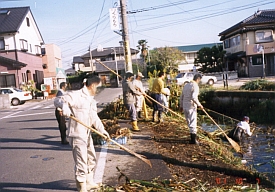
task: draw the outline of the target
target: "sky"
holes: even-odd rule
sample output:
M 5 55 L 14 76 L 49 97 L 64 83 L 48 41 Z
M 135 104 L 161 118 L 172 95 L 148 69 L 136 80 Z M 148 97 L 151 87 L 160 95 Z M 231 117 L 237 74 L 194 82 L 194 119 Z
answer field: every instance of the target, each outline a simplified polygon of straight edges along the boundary
M 127 15 L 130 43 L 130 48 L 137 48 L 138 40 L 146 40 L 149 49 L 167 46 L 180 46 L 211 43 L 219 43 L 219 33 L 238 23 L 254 14 L 258 10 L 275 9 L 275 0 L 252 0 L 248 1 L 238 0 L 142 0 L 126 0 L 128 14 Z M 55 44 L 60 47 L 62 54 L 62 63 L 64 69 L 70 68 L 74 56 L 80 56 L 88 52 L 89 47 L 96 49 L 99 45 L 103 47 L 111 47 L 120 46 L 119 41 L 123 40 L 120 35 L 111 30 L 110 26 L 109 9 L 115 7 L 119 7 L 119 0 L 17 0 L 0 0 L 0 8 L 29 6 L 41 33 L 45 44 Z

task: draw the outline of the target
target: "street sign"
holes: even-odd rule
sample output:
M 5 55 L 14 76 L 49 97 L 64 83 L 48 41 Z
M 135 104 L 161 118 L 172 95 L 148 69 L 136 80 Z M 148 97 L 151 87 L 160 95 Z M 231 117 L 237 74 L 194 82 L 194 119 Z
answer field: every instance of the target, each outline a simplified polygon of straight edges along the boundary
M 119 17 L 117 8 L 110 8 L 109 10 L 110 20 L 111 30 L 119 30 Z

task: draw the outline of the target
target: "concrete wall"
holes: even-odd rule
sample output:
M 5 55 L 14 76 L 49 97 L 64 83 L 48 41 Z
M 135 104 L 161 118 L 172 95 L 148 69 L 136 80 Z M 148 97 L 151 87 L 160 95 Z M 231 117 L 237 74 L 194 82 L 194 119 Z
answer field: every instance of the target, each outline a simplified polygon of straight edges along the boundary
M 275 121 L 274 117 L 275 111 L 275 91 L 247 91 L 237 90 L 233 91 L 219 90 L 214 91 L 210 91 L 200 95 L 204 98 L 200 98 L 205 101 L 204 107 L 228 116 L 232 117 L 236 119 L 241 119 L 245 115 L 249 116 L 252 122 L 260 124 L 271 124 L 275 125 Z
M 7 94 L 0 94 L 0 109 L 6 109 L 10 108 L 11 105 L 9 95 Z

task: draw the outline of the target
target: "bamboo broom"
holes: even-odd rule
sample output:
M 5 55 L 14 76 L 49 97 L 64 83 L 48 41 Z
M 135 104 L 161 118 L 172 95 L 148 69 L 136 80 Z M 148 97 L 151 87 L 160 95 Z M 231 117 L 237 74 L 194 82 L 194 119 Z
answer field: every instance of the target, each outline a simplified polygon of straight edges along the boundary
M 151 160 L 146 159 L 146 157 L 142 155 L 136 153 L 120 144 L 113 140 L 108 138 L 108 137 L 103 134 L 95 129 L 85 124 L 73 116 L 70 116 L 70 118 L 82 125 L 94 132 L 96 133 L 103 138 L 108 141 L 112 141 L 115 145 L 119 146 L 120 148 L 133 155 L 140 159 L 150 166 L 152 169 L 152 165 L 150 161 Z

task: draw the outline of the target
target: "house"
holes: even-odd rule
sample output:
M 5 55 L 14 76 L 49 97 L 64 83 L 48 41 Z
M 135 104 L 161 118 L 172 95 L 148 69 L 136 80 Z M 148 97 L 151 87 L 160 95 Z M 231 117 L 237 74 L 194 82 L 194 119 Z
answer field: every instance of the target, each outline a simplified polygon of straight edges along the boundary
M 44 77 L 44 84 L 50 85 L 50 89 L 52 90 L 52 89 L 56 90 L 59 89 L 59 86 L 61 82 L 66 82 L 66 76 L 65 72 L 62 67 L 62 62 L 61 51 L 59 47 L 57 45 L 53 44 L 45 44 L 42 49 L 43 57 L 42 57 Z
M 75 70 L 75 71 L 92 72 L 97 73 L 102 80 L 103 85 L 104 84 L 109 84 L 112 79 L 116 80 L 116 76 L 109 69 L 113 70 L 114 71 L 119 73 L 117 74 L 123 75 L 125 72 L 126 67 L 125 66 L 124 48 L 122 47 L 107 47 L 102 49 L 102 51 L 99 51 L 99 49 L 95 49 L 81 56 L 75 56 L 73 59 L 73 63 L 72 65 Z M 139 66 L 143 64 L 142 59 L 137 59 L 137 55 L 139 51 L 131 48 L 132 62 L 133 64 L 137 64 Z M 108 68 L 104 67 L 101 63 L 108 67 Z M 95 61 L 97 60 L 102 61 L 100 62 L 102 63 Z M 91 59 L 92 57 L 92 61 L 91 63 Z
M 178 67 L 179 67 L 178 70 L 180 72 L 188 71 L 192 71 L 194 68 L 194 63 L 195 59 L 197 56 L 197 52 L 201 49 L 205 47 L 213 48 L 211 47 L 216 46 L 222 45 L 222 43 L 210 43 L 208 44 L 204 44 L 190 45 L 174 47 L 178 49 L 183 53 L 185 60 L 180 63 Z
M 223 46 L 226 53 L 226 62 L 229 70 L 237 70 L 239 77 L 262 77 L 275 75 L 275 43 L 274 39 L 275 21 L 275 9 L 268 10 L 259 10 L 252 15 L 236 24 L 223 31 L 219 34 L 221 42 L 223 40 Z
M 35 85 L 39 87 L 42 82 L 43 84 L 43 71 L 42 60 L 41 47 L 44 43 L 42 36 L 36 23 L 32 13 L 29 7 L 15 7 L 13 8 L 0 8 L 0 87 L 9 87 L 7 86 L 19 87 L 21 83 L 25 82 L 32 80 L 37 84 Z

